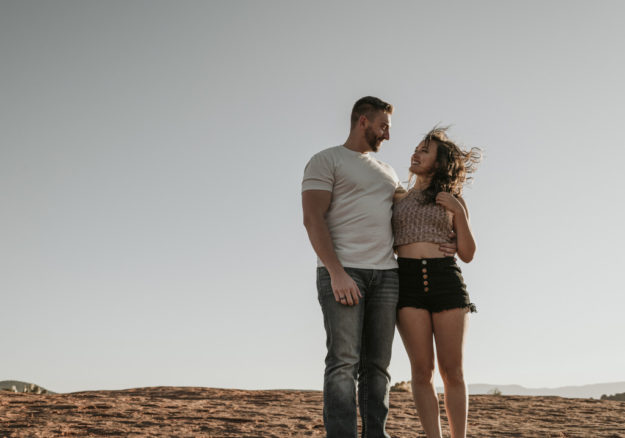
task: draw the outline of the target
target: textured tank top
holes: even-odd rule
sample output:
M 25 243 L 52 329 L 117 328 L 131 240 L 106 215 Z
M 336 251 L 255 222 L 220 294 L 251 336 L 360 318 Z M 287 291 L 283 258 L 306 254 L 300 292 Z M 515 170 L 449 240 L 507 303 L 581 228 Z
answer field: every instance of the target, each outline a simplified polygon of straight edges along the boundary
M 453 228 L 453 214 L 443 207 L 434 203 L 430 204 L 425 203 L 425 197 L 421 191 L 411 189 L 408 194 L 403 197 L 394 204 L 393 211 L 392 222 L 394 237 L 394 246 L 396 246 L 418 242 L 426 242 L 439 243 L 450 242 L 449 235 Z

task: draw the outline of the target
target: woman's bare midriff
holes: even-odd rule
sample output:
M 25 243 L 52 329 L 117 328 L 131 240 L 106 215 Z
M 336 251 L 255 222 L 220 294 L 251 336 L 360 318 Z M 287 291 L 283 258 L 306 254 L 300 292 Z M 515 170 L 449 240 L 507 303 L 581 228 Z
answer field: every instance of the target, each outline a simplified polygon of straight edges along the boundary
M 409 258 L 441 258 L 446 256 L 439 248 L 439 243 L 425 242 L 417 242 L 399 246 L 396 248 L 398 257 Z

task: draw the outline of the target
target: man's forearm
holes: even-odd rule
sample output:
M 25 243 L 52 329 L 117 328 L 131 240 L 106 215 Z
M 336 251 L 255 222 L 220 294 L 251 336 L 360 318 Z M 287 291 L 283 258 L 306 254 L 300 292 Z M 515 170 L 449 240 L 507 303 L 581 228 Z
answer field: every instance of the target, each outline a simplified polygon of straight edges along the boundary
M 313 218 L 305 221 L 305 227 L 314 250 L 331 275 L 344 269 L 338 258 L 335 252 L 331 236 L 324 218 Z

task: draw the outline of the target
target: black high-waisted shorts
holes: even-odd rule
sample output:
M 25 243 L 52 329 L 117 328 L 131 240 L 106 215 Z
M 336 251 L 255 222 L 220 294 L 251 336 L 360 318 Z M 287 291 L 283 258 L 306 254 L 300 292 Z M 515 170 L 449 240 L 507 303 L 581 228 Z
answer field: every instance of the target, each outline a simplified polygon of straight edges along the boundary
M 473 312 L 477 311 L 475 305 L 471 303 L 464 282 L 461 271 L 453 257 L 416 259 L 398 257 L 399 269 L 399 294 L 398 309 L 405 307 L 412 307 L 425 309 L 432 313 L 455 308 L 466 308 Z

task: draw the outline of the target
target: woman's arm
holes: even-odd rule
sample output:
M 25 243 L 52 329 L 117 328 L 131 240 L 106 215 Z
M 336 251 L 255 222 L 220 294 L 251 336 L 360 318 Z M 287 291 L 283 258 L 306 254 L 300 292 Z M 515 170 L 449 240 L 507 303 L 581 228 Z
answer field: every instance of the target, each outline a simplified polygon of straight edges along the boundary
M 442 206 L 453 213 L 453 228 L 457 235 L 457 253 L 459 257 L 463 262 L 468 263 L 472 260 L 476 250 L 476 244 L 470 227 L 468 210 L 465 201 L 460 197 L 455 197 L 449 193 L 443 192 L 439 192 L 436 198 L 436 203 Z

